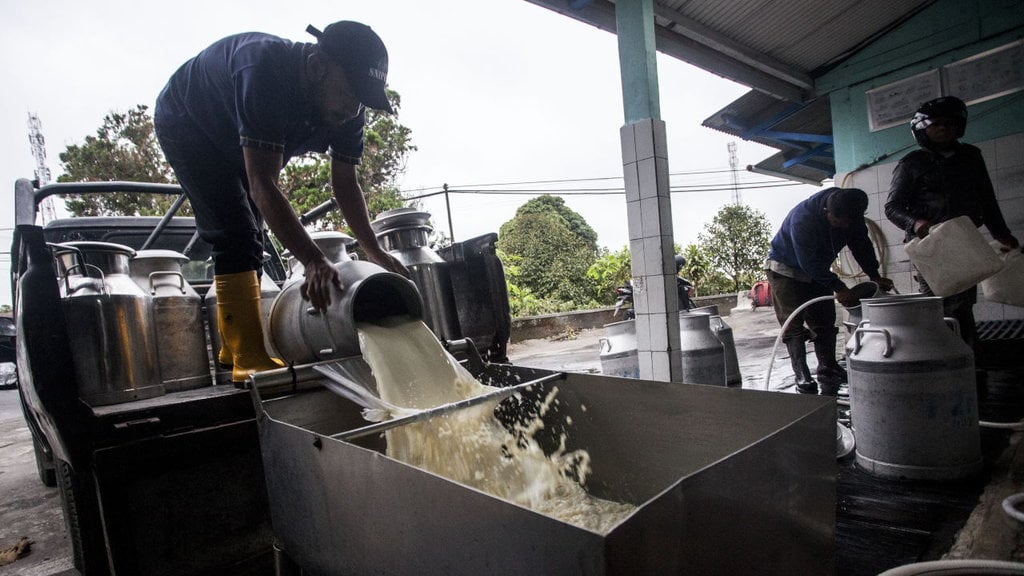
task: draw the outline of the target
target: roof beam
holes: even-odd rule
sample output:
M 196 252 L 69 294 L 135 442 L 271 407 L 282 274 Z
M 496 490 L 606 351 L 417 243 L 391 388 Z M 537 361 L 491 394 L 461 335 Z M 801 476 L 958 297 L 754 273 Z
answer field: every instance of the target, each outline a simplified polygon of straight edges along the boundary
M 748 47 L 670 8 L 656 3 L 654 9 L 655 15 L 669 21 L 667 28 L 739 62 L 745 64 L 806 91 L 811 91 L 814 86 L 813 79 L 807 74 Z

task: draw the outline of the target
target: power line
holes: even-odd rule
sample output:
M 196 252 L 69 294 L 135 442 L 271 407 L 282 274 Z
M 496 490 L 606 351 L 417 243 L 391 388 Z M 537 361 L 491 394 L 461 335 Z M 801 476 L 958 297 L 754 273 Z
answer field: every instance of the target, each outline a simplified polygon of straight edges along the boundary
M 449 189 L 458 188 L 469 188 L 476 189 L 489 187 L 521 185 L 550 184 L 564 184 L 582 182 L 588 182 L 608 180 L 622 180 L 624 176 L 610 176 L 608 177 L 599 177 L 564 179 L 540 180 L 488 183 L 449 185 Z M 681 176 L 711 174 L 720 174 L 734 172 L 734 170 L 728 169 L 717 169 L 715 170 L 705 170 L 683 171 L 670 173 L 669 176 Z M 428 191 L 433 190 L 443 192 L 444 186 L 429 186 L 417 188 L 401 190 L 402 194 Z M 426 197 L 426 195 L 419 197 Z
M 407 197 L 406 201 L 444 194 L 481 195 L 541 195 L 548 194 L 558 196 L 586 196 L 619 195 L 625 194 L 625 188 L 589 188 L 513 189 L 491 190 L 469 189 L 455 189 L 427 194 L 415 197 Z M 731 185 L 722 184 L 708 186 L 682 185 L 670 186 L 670 192 L 675 194 L 684 193 L 696 193 L 728 191 L 733 189 Z M 796 182 L 773 182 L 765 183 L 757 182 L 740 185 L 738 189 L 749 190 L 765 189 L 798 186 L 804 185 Z

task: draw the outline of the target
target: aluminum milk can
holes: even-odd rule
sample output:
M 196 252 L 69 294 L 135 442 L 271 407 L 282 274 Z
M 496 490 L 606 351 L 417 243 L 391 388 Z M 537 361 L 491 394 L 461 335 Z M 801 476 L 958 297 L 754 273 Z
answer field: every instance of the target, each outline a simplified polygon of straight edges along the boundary
M 319 231 L 310 233 L 310 237 L 313 242 L 331 263 L 338 263 L 344 261 L 352 260 L 352 256 L 347 252 L 357 244 L 355 239 L 348 235 L 337 231 Z M 288 277 L 285 284 L 304 279 L 304 268 L 301 262 L 287 251 L 283 254 L 287 258 L 288 272 Z
M 64 277 L 62 281 L 62 301 L 81 399 L 90 406 L 108 405 L 155 397 L 166 393 L 159 372 L 154 331 L 149 308 L 152 299 L 134 283 L 129 275 L 129 259 L 136 252 L 128 246 L 103 242 L 81 241 L 58 245 L 54 250 Z
M 428 246 L 428 236 L 432 229 L 429 223 L 430 214 L 410 208 L 400 208 L 381 213 L 371 224 L 382 247 L 396 257 L 409 271 L 422 297 L 424 309 L 423 319 L 439 338 L 445 340 L 454 340 L 462 337 L 448 263 Z
M 963 478 L 980 471 L 982 464 L 973 353 L 956 332 L 956 321 L 942 316 L 942 298 L 917 296 L 913 297 L 867 299 L 863 301 L 865 322 L 853 332 L 854 345 L 848 360 L 851 413 L 857 437 L 856 457 L 858 464 L 872 473 L 883 476 L 933 480 L 950 480 Z
M 212 378 L 202 315 L 202 299 L 182 275 L 182 266 L 189 258 L 178 252 L 170 250 L 139 250 L 130 261 L 130 274 L 134 282 L 151 296 L 151 313 L 155 333 L 161 377 L 167 392 L 193 389 L 211 385 Z
M 707 314 L 711 316 L 710 324 L 712 332 L 722 342 L 726 368 L 726 385 L 731 386 L 738 386 L 742 384 L 742 377 L 739 365 L 733 332 L 732 328 L 727 324 L 721 315 L 717 304 L 691 309 L 691 313 Z
M 604 336 L 599 340 L 601 345 L 599 356 L 601 367 L 601 373 L 606 376 L 611 376 L 633 378 L 639 378 L 639 369 L 635 320 L 631 319 L 604 325 Z
M 680 332 L 680 353 L 682 371 L 681 382 L 689 384 L 700 384 L 722 386 L 726 386 L 726 368 L 723 344 L 712 331 L 710 326 L 711 316 L 706 314 L 679 312 L 678 317 Z
M 268 333 L 279 358 L 287 362 L 300 364 L 361 354 L 356 327 L 357 322 L 371 322 L 390 316 L 406 315 L 415 318 L 422 318 L 422 304 L 416 286 L 406 278 L 369 262 L 350 260 L 336 264 L 344 289 L 332 288 L 331 304 L 326 310 L 316 311 L 300 294 L 301 283 L 294 282 L 285 286 L 270 307 Z

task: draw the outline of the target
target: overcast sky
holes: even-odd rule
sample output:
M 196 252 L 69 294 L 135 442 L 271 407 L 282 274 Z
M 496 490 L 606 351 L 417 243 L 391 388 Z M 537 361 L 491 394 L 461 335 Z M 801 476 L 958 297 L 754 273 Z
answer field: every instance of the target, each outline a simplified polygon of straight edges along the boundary
M 164 83 L 178 66 L 217 38 L 241 31 L 263 31 L 298 41 L 312 40 L 304 31 L 308 23 L 322 28 L 334 20 L 351 19 L 367 23 L 384 39 L 390 54 L 389 85 L 402 95 L 401 122 L 410 128 L 417 151 L 411 155 L 400 187 L 411 194 L 435 190 L 445 183 L 457 190 L 484 184 L 569 180 L 586 180 L 553 184 L 512 184 L 505 188 L 622 188 L 619 128 L 624 123 L 615 36 L 521 0 L 404 0 L 180 1 L 155 3 L 122 0 L 33 2 L 0 0 L 4 16 L 0 24 L 0 45 L 6 82 L 0 94 L 0 261 L 0 304 L 10 303 L 9 273 L 14 180 L 33 177 L 35 164 L 28 141 L 27 113 L 39 115 L 53 178 L 60 174 L 59 153 L 96 131 L 106 114 L 144 104 L 151 107 Z M 729 169 L 727 144 L 735 138 L 701 127 L 699 123 L 748 89 L 668 57 L 658 56 L 661 116 L 667 125 L 669 164 L 675 186 L 727 185 L 732 177 L 726 172 L 691 174 Z M 451 196 L 452 226 L 457 241 L 497 230 L 530 195 Z M 586 218 L 599 235 L 598 244 L 617 250 L 627 243 L 624 195 L 567 197 L 567 204 Z M 672 200 L 676 244 L 690 243 L 721 206 L 731 201 L 731 191 L 673 193 Z M 775 229 L 792 205 L 818 189 L 809 185 L 742 191 L 742 201 L 766 213 Z M 753 143 L 737 141 L 740 167 L 758 162 L 776 151 Z M 423 200 L 439 228 L 449 228 L 443 199 Z M 766 182 L 770 178 L 744 173 L 741 182 Z

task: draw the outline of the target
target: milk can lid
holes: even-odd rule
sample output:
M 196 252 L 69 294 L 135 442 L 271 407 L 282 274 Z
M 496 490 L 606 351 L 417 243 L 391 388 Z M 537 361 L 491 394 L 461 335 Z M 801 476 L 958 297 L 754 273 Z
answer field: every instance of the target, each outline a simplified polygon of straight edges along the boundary
M 133 257 L 137 252 L 130 247 L 125 245 L 115 243 L 96 241 L 73 241 L 54 245 L 54 253 L 78 252 L 87 253 L 113 253 L 126 254 Z
M 140 250 L 135 253 L 133 260 L 160 259 L 173 259 L 182 262 L 190 261 L 188 257 L 181 253 L 173 250 L 161 249 L 147 249 L 145 250 Z
M 391 210 L 381 213 L 371 224 L 371 226 L 378 237 L 397 230 L 423 228 L 432 229 L 429 225 L 430 214 L 410 207 L 404 207 Z

